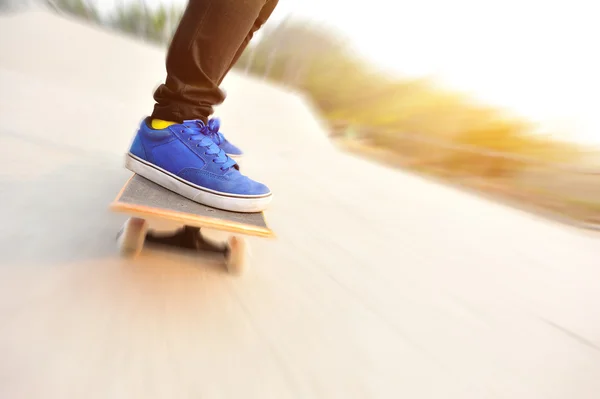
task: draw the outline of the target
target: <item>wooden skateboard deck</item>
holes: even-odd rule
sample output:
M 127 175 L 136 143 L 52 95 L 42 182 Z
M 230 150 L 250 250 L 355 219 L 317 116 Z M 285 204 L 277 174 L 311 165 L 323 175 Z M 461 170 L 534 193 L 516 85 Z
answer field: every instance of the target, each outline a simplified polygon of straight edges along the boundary
M 135 173 L 126 183 L 111 205 L 113 211 L 125 213 L 142 218 L 155 218 L 169 220 L 200 228 L 208 228 L 246 235 L 264 237 L 274 237 L 273 232 L 267 225 L 264 213 L 241 213 L 222 210 L 210 207 L 197 203 L 179 195 Z
M 273 238 L 274 234 L 267 225 L 264 213 L 237 213 L 218 209 L 194 202 L 140 176 L 135 173 L 125 184 L 110 206 L 111 211 L 129 214 L 130 218 L 120 230 L 118 237 L 121 253 L 125 255 L 139 255 L 145 241 L 203 251 L 219 252 L 224 253 L 229 271 L 239 273 L 243 267 L 245 256 L 245 241 L 239 237 L 230 238 L 229 242 L 223 246 L 216 246 L 204 240 L 200 232 L 201 227 L 243 235 Z M 158 238 L 148 231 L 147 219 L 162 219 L 184 224 L 184 229 L 169 237 Z

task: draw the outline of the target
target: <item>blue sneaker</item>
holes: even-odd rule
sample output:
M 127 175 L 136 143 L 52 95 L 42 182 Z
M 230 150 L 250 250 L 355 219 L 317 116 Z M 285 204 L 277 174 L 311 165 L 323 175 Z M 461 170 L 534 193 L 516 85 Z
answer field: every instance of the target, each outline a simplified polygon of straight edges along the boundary
M 196 202 L 220 209 L 239 212 L 259 212 L 265 210 L 273 197 L 268 187 L 241 174 L 237 163 L 232 159 L 208 136 L 203 133 L 204 124 L 198 121 L 187 121 L 182 124 L 173 125 L 161 130 L 152 129 L 149 124 L 150 120 L 146 119 L 141 124 L 126 157 L 126 168 L 170 190 Z
M 243 152 L 237 147 L 228 141 L 220 131 L 220 118 L 213 118 L 208 121 L 208 124 L 205 124 L 201 121 L 197 121 L 199 124 L 203 133 L 211 138 L 220 148 L 224 150 L 227 155 L 233 158 L 237 158 L 242 156 Z

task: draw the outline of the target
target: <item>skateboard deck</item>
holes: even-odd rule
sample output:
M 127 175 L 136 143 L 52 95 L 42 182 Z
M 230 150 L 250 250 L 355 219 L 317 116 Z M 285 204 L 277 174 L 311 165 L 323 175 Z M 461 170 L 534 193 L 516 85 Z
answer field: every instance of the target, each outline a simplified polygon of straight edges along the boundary
M 121 229 L 117 237 L 122 255 L 135 256 L 139 254 L 145 242 L 161 244 L 200 251 L 221 252 L 225 257 L 229 271 L 239 273 L 245 263 L 246 244 L 244 238 L 233 236 L 226 244 L 219 246 L 204 240 L 200 231 L 203 227 L 241 235 L 274 238 L 274 233 L 268 226 L 263 212 L 253 213 L 232 212 L 214 208 L 195 202 L 177 194 L 135 173 L 125 184 L 110 206 L 111 211 L 128 214 L 130 217 Z M 149 229 L 148 220 L 166 219 L 184 225 L 183 229 L 170 236 L 156 237 Z

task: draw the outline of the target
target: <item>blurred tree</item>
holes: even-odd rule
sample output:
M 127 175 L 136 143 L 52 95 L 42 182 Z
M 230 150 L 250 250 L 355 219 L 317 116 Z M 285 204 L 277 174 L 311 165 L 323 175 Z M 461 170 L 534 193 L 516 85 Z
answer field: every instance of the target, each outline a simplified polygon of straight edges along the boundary
M 170 41 L 179 20 L 184 12 L 180 7 L 172 4 L 168 6 L 163 4 L 156 9 L 151 9 L 144 0 L 140 0 L 133 2 L 120 2 L 108 16 L 102 18 L 95 5 L 95 0 L 39 0 L 64 12 L 83 18 L 89 21 L 101 24 L 144 39 L 165 45 Z M 4 3 L 10 0 L 0 0 L 0 7 Z
M 164 45 L 170 41 L 179 20 L 183 14 L 183 10 L 179 7 L 174 5 L 168 6 L 162 4 L 157 9 L 153 10 L 146 5 L 145 1 L 122 4 L 114 11 L 110 18 L 110 25 L 124 32 Z
M 145 12 L 145 7 L 143 7 L 141 3 L 137 2 L 133 3 L 127 3 L 127 5 L 120 5 L 111 16 L 110 20 L 110 24 L 121 31 L 138 36 L 143 37 L 147 32 L 146 27 L 149 23 L 148 16 Z
M 97 9 L 93 4 L 86 0 L 45 0 L 45 3 L 53 7 L 56 7 L 66 12 L 83 18 L 90 21 L 99 22 L 101 21 L 100 15 Z

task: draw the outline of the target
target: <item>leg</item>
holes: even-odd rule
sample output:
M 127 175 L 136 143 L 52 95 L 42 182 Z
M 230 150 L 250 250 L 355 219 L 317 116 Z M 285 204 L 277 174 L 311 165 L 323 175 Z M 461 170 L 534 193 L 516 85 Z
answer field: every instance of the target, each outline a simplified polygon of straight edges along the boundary
M 266 4 L 262 9 L 252 28 L 244 40 L 242 44 L 235 55 L 233 60 L 226 72 L 219 80 L 218 84 L 220 85 L 223 80 L 226 76 L 229 71 L 234 66 L 241 56 L 249 43 L 253 37 L 254 33 L 258 31 L 267 21 L 271 15 L 278 4 L 278 0 L 267 0 Z
M 271 14 L 278 0 L 190 0 L 170 46 L 167 58 L 167 81 L 157 89 L 154 96 L 156 103 L 152 118 L 178 122 L 191 119 L 198 119 L 206 121 L 213 111 L 213 107 L 225 101 L 219 85 L 241 54 L 255 31 L 260 28 Z
M 241 173 L 237 164 L 230 156 L 237 155 L 239 149 L 229 143 L 219 131 L 218 119 L 207 121 L 215 106 L 225 99 L 218 85 L 239 57 L 255 31 L 263 24 L 273 11 L 277 0 L 190 0 L 169 50 L 167 58 L 167 78 L 165 83 L 158 88 L 155 94 L 156 103 L 152 117 L 142 122 L 132 142 L 126 158 L 126 167 L 137 174 L 193 201 L 224 210 L 243 212 L 259 212 L 265 210 L 272 198 L 272 193 L 267 186 L 251 179 Z

